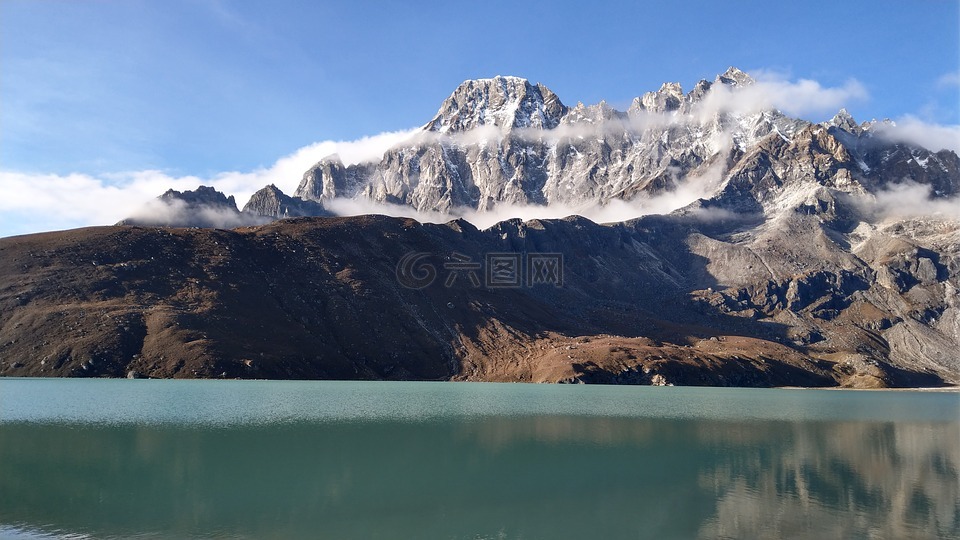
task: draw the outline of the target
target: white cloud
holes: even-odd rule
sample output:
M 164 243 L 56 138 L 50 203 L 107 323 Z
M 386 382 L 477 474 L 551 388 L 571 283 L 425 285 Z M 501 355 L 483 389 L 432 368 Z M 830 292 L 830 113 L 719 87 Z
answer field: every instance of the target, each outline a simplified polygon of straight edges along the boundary
M 897 120 L 895 124 L 877 124 L 875 131 L 882 137 L 894 142 L 902 142 L 922 147 L 935 152 L 945 149 L 960 153 L 960 125 L 943 125 L 925 122 L 914 116 L 908 115 Z
M 302 178 L 303 173 L 324 157 L 337 152 L 346 165 L 378 160 L 387 149 L 411 136 L 416 130 L 381 133 L 353 141 L 323 141 L 301 148 L 289 155 L 279 159 L 270 167 L 248 172 L 222 172 L 211 177 L 183 176 L 178 177 L 154 170 L 115 173 L 96 176 L 78 173 L 65 175 L 24 173 L 0 170 L 0 237 L 49 230 L 111 224 L 132 215 L 153 199 L 169 189 L 181 191 L 195 189 L 200 185 L 211 186 L 224 193 L 235 196 L 240 207 L 257 190 L 272 183 L 291 195 Z
M 913 182 L 904 182 L 877 193 L 871 202 L 860 200 L 861 207 L 876 219 L 905 219 L 923 217 L 937 217 L 949 219 L 960 220 L 960 196 L 947 199 L 939 198 L 935 199 L 931 197 L 931 187 Z
M 406 217 L 415 219 L 421 222 L 432 223 L 443 223 L 458 217 L 439 212 L 421 211 L 409 206 L 386 203 L 382 203 L 367 199 L 335 199 L 324 202 L 324 207 L 339 216 L 350 216 L 376 214 L 398 217 Z
M 840 87 L 824 87 L 817 81 L 802 79 L 792 82 L 773 74 L 763 73 L 753 85 L 733 89 L 724 85 L 713 85 L 703 100 L 700 110 L 701 116 L 727 111 L 745 113 L 758 112 L 773 108 L 795 117 L 805 117 L 809 115 L 836 111 L 853 101 L 868 99 L 868 94 L 864 86 L 853 78 Z
M 723 159 L 719 159 L 695 175 L 679 178 L 679 171 L 672 171 L 674 175 L 673 180 L 675 188 L 671 191 L 649 197 L 642 197 L 634 200 L 642 206 L 644 214 L 665 214 L 688 205 L 701 198 L 708 198 L 715 194 L 721 183 L 726 170 L 726 165 Z
M 642 203 L 616 200 L 601 206 L 595 204 L 580 206 L 561 204 L 554 204 L 549 206 L 537 205 L 504 204 L 497 206 L 494 210 L 480 211 L 464 208 L 456 208 L 449 214 L 431 211 L 418 211 L 411 207 L 357 199 L 340 200 L 336 199 L 325 204 L 329 209 L 340 216 L 351 216 L 369 214 L 379 214 L 397 217 L 409 217 L 425 223 L 444 223 L 461 217 L 482 230 L 499 222 L 515 218 L 519 218 L 525 221 L 536 219 L 558 219 L 573 215 L 580 215 L 599 223 L 620 222 L 651 213 Z
M 286 193 L 292 195 L 306 171 L 323 158 L 337 154 L 345 165 L 378 161 L 386 150 L 395 145 L 408 139 L 416 133 L 417 128 L 403 131 L 387 132 L 351 141 L 322 141 L 306 146 L 276 161 L 271 167 L 246 173 L 236 172 L 224 172 L 206 180 L 206 185 L 211 185 L 226 193 L 235 195 L 241 206 L 254 192 L 269 184 L 274 184 Z
M 324 203 L 336 215 L 347 216 L 370 214 L 379 214 L 397 217 L 410 217 L 422 222 L 443 223 L 456 218 L 463 218 L 482 230 L 506 219 L 519 218 L 525 221 L 533 219 L 558 219 L 573 215 L 580 215 L 598 223 L 609 223 L 625 221 L 646 215 L 668 213 L 688 205 L 699 199 L 711 196 L 719 186 L 723 176 L 724 164 L 721 159 L 698 174 L 684 179 L 674 178 L 675 189 L 655 196 L 641 196 L 628 201 L 616 199 L 608 201 L 603 205 L 592 203 L 583 205 L 553 204 L 549 206 L 535 205 L 501 204 L 493 210 L 481 211 L 463 208 L 454 209 L 450 214 L 418 210 L 411 207 L 356 199 L 336 199 Z M 707 215 L 699 216 L 695 211 L 694 216 L 709 219 Z
M 262 216 L 247 214 L 239 214 L 227 209 L 212 207 L 191 208 L 182 200 L 169 200 L 153 199 L 135 210 L 129 217 L 134 223 L 143 223 L 152 225 L 179 226 L 186 224 L 199 227 L 232 228 L 269 223 L 270 219 Z
M 939 89 L 950 88 L 960 86 L 960 71 L 953 72 L 947 73 L 938 78 L 936 82 L 936 87 Z

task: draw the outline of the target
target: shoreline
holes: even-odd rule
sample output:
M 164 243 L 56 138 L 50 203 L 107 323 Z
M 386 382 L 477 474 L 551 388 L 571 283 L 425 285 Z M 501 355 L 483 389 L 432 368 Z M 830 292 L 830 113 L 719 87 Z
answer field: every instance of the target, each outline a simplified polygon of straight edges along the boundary
M 28 376 L 24 377 L 0 375 L 0 381 L 27 380 L 61 380 L 65 381 L 94 380 L 111 380 L 118 381 L 122 380 L 139 381 L 230 381 L 317 382 L 380 382 L 384 383 L 397 382 L 464 383 L 497 384 L 519 384 L 569 386 L 615 386 L 626 387 L 701 388 L 758 389 L 798 390 L 818 390 L 887 391 L 908 391 L 954 393 L 960 393 L 960 385 L 933 387 L 860 388 L 835 386 L 724 386 L 702 385 L 663 385 L 584 383 L 574 385 L 558 382 L 506 381 L 458 380 L 440 380 L 434 379 L 412 380 L 343 379 L 300 379 L 238 378 L 145 378 L 107 377 L 42 377 Z
M 810 387 L 790 386 L 774 387 L 774 388 L 796 390 L 842 390 L 865 391 L 911 391 L 955 393 L 960 393 L 960 386 L 926 387 L 907 387 L 885 388 L 864 388 L 842 387 Z

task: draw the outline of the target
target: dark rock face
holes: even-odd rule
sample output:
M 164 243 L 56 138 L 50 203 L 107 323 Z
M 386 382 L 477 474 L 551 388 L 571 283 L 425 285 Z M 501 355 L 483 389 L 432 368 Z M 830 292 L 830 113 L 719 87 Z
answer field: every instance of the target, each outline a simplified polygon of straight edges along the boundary
M 160 201 L 170 203 L 176 201 L 180 201 L 190 206 L 197 207 L 206 207 L 237 211 L 237 207 L 235 199 L 232 195 L 228 197 L 214 188 L 206 186 L 199 186 L 196 190 L 181 192 L 170 189 L 159 197 Z
M 927 248 L 959 243 L 957 226 L 941 222 L 915 226 L 907 238 L 895 230 L 882 230 L 855 250 L 837 248 L 816 216 L 797 214 L 782 236 L 766 236 L 764 223 L 703 221 L 690 216 L 654 216 L 616 225 L 598 225 L 585 219 L 506 221 L 482 231 L 461 220 L 438 226 L 379 216 L 348 218 L 295 218 L 257 227 L 232 230 L 105 227 L 0 239 L 0 375 L 300 378 L 345 379 L 421 379 L 707 385 L 908 386 L 960 381 L 958 357 L 960 252 Z M 520 287 L 489 286 L 487 254 L 519 254 L 520 270 L 532 268 L 528 254 L 561 254 L 562 283 L 531 283 L 529 273 L 520 275 Z M 450 282 L 451 267 L 477 262 L 475 282 L 463 268 Z M 904 276 L 902 287 L 882 277 L 883 269 Z M 797 233 L 814 241 L 796 242 Z

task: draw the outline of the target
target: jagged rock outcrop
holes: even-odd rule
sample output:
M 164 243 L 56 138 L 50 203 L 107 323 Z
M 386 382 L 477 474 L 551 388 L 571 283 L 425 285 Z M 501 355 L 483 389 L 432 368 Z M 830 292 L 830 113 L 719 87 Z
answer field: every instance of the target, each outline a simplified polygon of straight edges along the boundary
M 253 194 L 242 210 L 245 214 L 250 214 L 278 219 L 309 216 L 328 216 L 332 214 L 325 209 L 322 204 L 316 201 L 303 199 L 286 195 L 272 183 Z
M 435 117 L 423 127 L 425 131 L 441 133 L 462 132 L 485 126 L 496 127 L 504 134 L 518 128 L 551 129 L 556 127 L 567 109 L 553 92 L 541 84 L 533 85 L 523 78 L 498 76 L 491 79 L 468 80 L 462 84 L 444 101 Z
M 269 219 L 260 215 L 238 211 L 234 195 L 227 196 L 210 186 L 200 186 L 195 190 L 189 190 L 182 192 L 170 189 L 156 199 L 145 204 L 131 216 L 119 222 L 118 225 L 128 225 L 178 227 L 229 228 L 267 223 Z
M 325 158 L 303 174 L 302 180 L 294 194 L 295 198 L 313 201 L 323 201 L 338 197 L 345 198 L 354 197 L 363 186 L 365 179 L 369 174 L 371 166 L 367 165 L 356 165 L 348 168 L 344 166 L 337 154 Z

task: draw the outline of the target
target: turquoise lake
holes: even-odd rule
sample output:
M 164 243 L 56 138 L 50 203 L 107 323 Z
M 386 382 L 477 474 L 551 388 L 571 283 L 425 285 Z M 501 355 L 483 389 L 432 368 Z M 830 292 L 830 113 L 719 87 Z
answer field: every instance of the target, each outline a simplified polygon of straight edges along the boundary
M 0 384 L 0 538 L 259 538 L 522 539 L 595 538 L 960 538 L 960 394 L 948 392 L 745 389 L 463 383 L 1 379 Z

